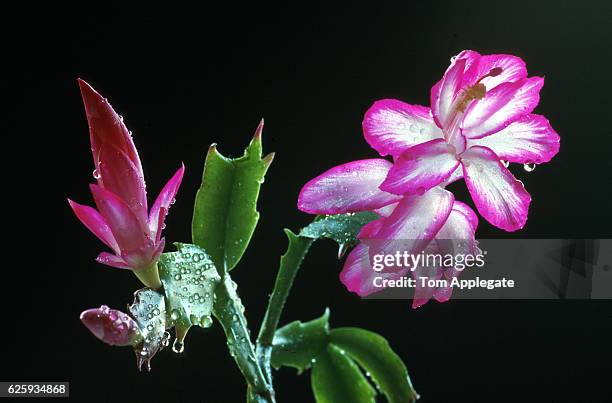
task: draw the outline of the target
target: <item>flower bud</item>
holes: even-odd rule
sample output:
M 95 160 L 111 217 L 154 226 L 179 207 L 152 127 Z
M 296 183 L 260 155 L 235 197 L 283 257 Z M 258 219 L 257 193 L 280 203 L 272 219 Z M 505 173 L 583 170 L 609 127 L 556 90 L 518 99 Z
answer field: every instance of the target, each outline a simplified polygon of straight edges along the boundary
M 125 346 L 138 344 L 142 339 L 137 323 L 128 315 L 120 311 L 108 308 L 110 307 L 103 305 L 99 308 L 95 308 L 89 309 L 81 313 L 80 318 L 84 325 L 99 339 L 110 345 Z

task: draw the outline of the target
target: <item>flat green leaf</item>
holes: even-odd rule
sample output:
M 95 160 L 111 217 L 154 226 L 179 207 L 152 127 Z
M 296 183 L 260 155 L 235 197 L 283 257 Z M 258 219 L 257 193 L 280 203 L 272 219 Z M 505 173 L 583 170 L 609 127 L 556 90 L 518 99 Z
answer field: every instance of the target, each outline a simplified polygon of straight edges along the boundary
M 229 271 L 235 267 L 246 249 L 257 224 L 259 216 L 256 206 L 260 188 L 267 170 L 273 158 L 273 153 L 262 158 L 261 131 L 263 127 L 263 119 L 242 157 L 234 159 L 227 158 L 218 152 L 214 143 L 210 148 L 205 163 L 201 188 L 197 192 L 192 223 L 192 236 L 193 242 L 203 248 L 210 254 L 215 265 L 221 272 Z
M 330 334 L 330 343 L 343 350 L 363 368 L 367 371 L 380 390 L 384 393 L 390 403 L 405 403 L 417 401 L 418 395 L 413 388 L 406 368 L 399 356 L 391 349 L 386 339 L 375 333 L 363 329 L 346 327 L 333 329 Z
M 326 309 L 324 314 L 320 317 L 311 321 L 303 323 L 299 321 L 292 322 L 276 331 L 273 341 L 273 346 L 271 358 L 271 363 L 273 367 L 277 369 L 283 366 L 295 367 L 300 373 L 306 369 L 310 368 L 313 359 L 317 357 L 321 351 L 325 349 L 328 343 L 329 329 L 329 309 Z
M 328 238 L 337 242 L 341 247 L 344 245 L 351 246 L 357 243 L 357 236 L 362 227 L 366 224 L 380 217 L 372 212 L 359 212 L 344 214 L 319 216 L 310 224 L 302 229 L 299 235 L 305 237 L 316 239 L 323 238 Z
M 311 383 L 314 395 L 317 403 L 338 403 L 342 402 L 359 403 L 371 403 L 375 402 L 376 392 L 364 376 L 358 367 L 346 354 L 343 350 L 333 345 L 329 345 L 315 360 L 312 366 Z
M 139 370 L 145 364 L 147 370 L 150 370 L 150 361 L 157 352 L 167 344 L 167 337 L 165 336 L 166 322 L 166 310 L 164 296 L 149 288 L 142 288 L 134 293 L 134 302 L 127 308 L 137 323 L 143 339 L 142 343 L 134 346 L 137 357 L 137 363 Z
M 187 328 L 193 325 L 208 327 L 212 324 L 211 314 L 213 307 L 214 289 L 220 281 L 220 277 L 210 257 L 206 251 L 195 245 L 180 243 L 175 243 L 179 251 L 175 252 L 163 253 L 159 261 L 159 274 L 167 297 L 169 317 L 171 325 L 177 325 Z

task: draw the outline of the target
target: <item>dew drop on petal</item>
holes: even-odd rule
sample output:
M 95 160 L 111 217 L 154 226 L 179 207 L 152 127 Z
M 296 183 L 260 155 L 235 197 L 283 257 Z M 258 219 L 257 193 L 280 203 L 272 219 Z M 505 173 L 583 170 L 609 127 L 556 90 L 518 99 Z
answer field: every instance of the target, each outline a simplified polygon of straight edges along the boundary
M 527 172 L 531 172 L 535 170 L 536 166 L 536 164 L 534 163 L 527 163 L 523 165 L 524 170 Z
M 94 179 L 99 180 L 101 177 L 101 175 L 98 169 L 96 169 L 98 168 L 94 169 L 92 174 L 94 178 Z

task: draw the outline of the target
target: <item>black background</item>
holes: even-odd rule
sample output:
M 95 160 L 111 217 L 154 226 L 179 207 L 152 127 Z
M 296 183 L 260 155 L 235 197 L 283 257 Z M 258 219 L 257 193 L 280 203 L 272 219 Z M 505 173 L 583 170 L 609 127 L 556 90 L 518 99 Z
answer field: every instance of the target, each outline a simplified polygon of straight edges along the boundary
M 73 401 L 244 402 L 244 384 L 227 351 L 220 327 L 191 330 L 185 353 L 179 356 L 166 349 L 152 361 L 152 373 L 138 373 L 131 350 L 109 347 L 95 339 L 77 319 L 81 310 L 105 304 L 122 310 L 140 284 L 130 273 L 102 266 L 92 260 L 104 248 L 73 216 L 64 198 L 91 205 L 87 184 L 93 181 L 86 121 L 75 79 L 81 76 L 109 99 L 133 132 L 144 166 L 150 201 L 183 160 L 188 170 L 164 231 L 168 242 L 190 240 L 190 216 L 206 150 L 213 141 L 225 155 L 239 156 L 261 117 L 265 117 L 264 148 L 277 153 L 259 198 L 260 225 L 240 265 L 234 272 L 252 329 L 257 330 L 285 243 L 282 227 L 299 228 L 311 219 L 295 208 L 298 190 L 310 178 L 339 163 L 376 156 L 361 137 L 362 114 L 378 98 L 397 98 L 415 104 L 428 104 L 430 87 L 441 77 L 450 57 L 463 49 L 519 55 L 527 62 L 530 74 L 547 76 L 536 113 L 545 114 L 562 138 L 560 154 L 528 175 L 519 167 L 512 168 L 533 196 L 527 227 L 517 233 L 507 234 L 480 220 L 480 238 L 603 238 L 611 236 L 610 153 L 612 10 L 609 2 L 433 2 L 414 4 L 406 1 L 400 4 L 316 5 L 308 3 L 277 6 L 224 4 L 195 10 L 173 2 L 162 6 L 101 3 L 40 9 L 33 5 L 5 15 L 3 88 L 17 88 L 14 97 L 3 91 L 8 102 L 3 156 L 6 196 L 3 218 L 7 240 L 3 292 L 5 342 L 0 366 L 3 380 L 69 380 Z M 610 401 L 611 301 L 452 301 L 411 310 L 408 301 L 364 301 L 346 291 L 337 278 L 342 265 L 331 242 L 320 242 L 310 251 L 290 297 L 282 322 L 314 318 L 331 306 L 331 326 L 360 326 L 383 334 L 406 363 L 423 402 L 477 401 Z M 313 402 L 308 375 L 285 369 L 276 373 L 275 384 L 280 402 Z M 471 203 L 462 182 L 452 186 L 459 199 Z

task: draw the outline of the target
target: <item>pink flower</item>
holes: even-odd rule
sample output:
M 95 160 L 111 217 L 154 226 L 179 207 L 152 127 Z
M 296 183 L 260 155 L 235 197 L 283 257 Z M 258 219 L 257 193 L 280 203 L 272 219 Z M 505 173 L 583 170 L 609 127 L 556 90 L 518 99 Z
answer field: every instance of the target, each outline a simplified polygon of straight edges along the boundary
M 90 138 L 95 170 L 93 174 L 98 183 L 89 185 L 98 210 L 68 200 L 74 212 L 83 224 L 115 253 L 102 252 L 97 258 L 98 262 L 114 267 L 133 270 L 146 285 L 156 288 L 160 285 L 155 268 L 152 277 L 144 275 L 157 261 L 164 248 L 164 240 L 161 236 L 165 218 L 181 183 L 184 171 L 182 165 L 164 187 L 148 213 L 145 183 L 141 164 L 130 133 L 120 117 L 106 100 L 84 81 L 79 79 L 79 84 L 84 103 L 90 131 Z
M 531 113 L 539 101 L 539 92 L 545 79 L 539 77 L 528 77 L 524 61 L 512 55 L 481 55 L 468 49 L 455 56 L 442 79 L 431 88 L 431 109 L 390 99 L 378 101 L 366 112 L 363 123 L 364 135 L 369 144 L 383 156 L 392 155 L 396 161 L 380 189 L 395 194 L 422 193 L 438 185 L 442 186 L 463 177 L 479 212 L 490 223 L 507 231 L 516 231 L 525 225 L 531 198 L 521 182 L 515 179 L 506 167 L 508 162 L 527 164 L 547 163 L 559 150 L 559 137 L 545 117 Z
M 474 236 L 478 221 L 476 216 L 468 206 L 455 200 L 453 194 L 440 187 L 435 187 L 421 195 L 416 194 L 401 196 L 388 193 L 379 188 L 393 164 L 383 159 L 368 159 L 348 163 L 332 168 L 310 181 L 302 188 L 298 200 L 298 209 L 313 214 L 336 214 L 369 211 L 375 212 L 381 217 L 363 226 L 358 236 L 362 242 L 353 249 L 346 260 L 340 278 L 347 289 L 361 296 L 366 296 L 382 290 L 375 283 L 375 278 L 399 279 L 409 273 L 409 269 L 404 267 L 378 272 L 373 269 L 370 257 L 379 253 L 394 253 L 399 250 L 415 255 L 432 248 L 442 253 L 466 253 L 465 250 L 474 252 L 478 250 Z M 422 290 L 418 288 L 415 293 L 414 307 L 422 305 L 432 296 L 441 302 L 450 299 L 450 290 Z M 440 268 L 433 275 L 457 276 L 457 272 Z
M 120 346 L 135 345 L 142 341 L 141 333 L 136 322 L 128 315 L 120 311 L 108 308 L 110 307 L 103 305 L 99 308 L 92 308 L 81 313 L 80 318 L 84 325 L 98 338 L 108 344 Z

